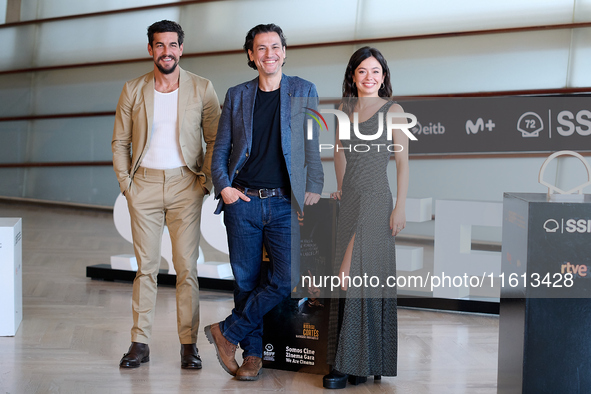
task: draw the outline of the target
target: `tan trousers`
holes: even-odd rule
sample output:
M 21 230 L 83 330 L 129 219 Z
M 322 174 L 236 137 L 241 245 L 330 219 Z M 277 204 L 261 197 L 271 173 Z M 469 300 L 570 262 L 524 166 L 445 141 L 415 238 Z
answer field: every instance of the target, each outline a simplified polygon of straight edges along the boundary
M 157 293 L 157 275 L 159 271 L 161 258 L 161 239 L 165 222 L 168 227 L 172 243 L 173 262 L 176 273 L 176 300 L 178 333 L 181 344 L 196 343 L 199 323 L 199 291 L 197 277 L 197 262 L 199 251 L 201 210 L 204 193 L 200 179 L 186 167 L 167 170 L 157 170 L 140 167 L 134 177 L 129 190 L 125 193 L 130 211 L 134 249 L 138 265 L 138 269 L 133 285 L 132 307 L 133 311 L 133 325 L 131 336 L 133 342 L 148 343 L 151 336 Z

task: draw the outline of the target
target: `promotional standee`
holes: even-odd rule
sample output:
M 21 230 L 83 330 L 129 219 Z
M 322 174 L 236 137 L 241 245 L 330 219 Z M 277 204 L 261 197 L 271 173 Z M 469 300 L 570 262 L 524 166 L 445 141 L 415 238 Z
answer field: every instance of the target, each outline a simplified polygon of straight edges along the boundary
M 549 184 L 549 194 L 505 193 L 503 204 L 502 267 L 499 336 L 498 393 L 572 393 L 587 392 L 591 386 L 591 256 L 591 195 L 580 192 L 590 181 L 566 193 Z M 591 169 L 585 159 L 572 152 L 559 152 L 548 159 L 567 154 L 579 157 L 585 164 L 591 181 Z M 544 185 L 543 173 L 548 160 L 542 168 L 540 179 Z
M 318 292 L 314 288 L 304 289 L 298 286 L 293 294 L 267 314 L 264 319 L 263 348 L 263 367 L 320 374 L 329 373 L 329 367 L 326 362 L 329 309 L 330 299 L 314 297 Z M 300 271 L 302 275 L 332 275 L 336 231 L 337 201 L 329 199 L 321 199 L 318 204 L 305 207 L 305 215 L 298 217 L 301 235 L 300 244 Z

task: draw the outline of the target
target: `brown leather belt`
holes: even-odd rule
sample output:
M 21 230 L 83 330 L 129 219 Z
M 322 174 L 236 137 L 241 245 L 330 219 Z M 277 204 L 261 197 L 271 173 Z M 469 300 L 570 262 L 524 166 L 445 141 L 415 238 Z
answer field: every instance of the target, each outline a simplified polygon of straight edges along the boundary
M 251 196 L 258 197 L 262 199 L 278 196 L 283 196 L 288 194 L 288 188 L 262 189 L 254 189 L 244 188 L 237 185 L 232 186 L 244 194 Z

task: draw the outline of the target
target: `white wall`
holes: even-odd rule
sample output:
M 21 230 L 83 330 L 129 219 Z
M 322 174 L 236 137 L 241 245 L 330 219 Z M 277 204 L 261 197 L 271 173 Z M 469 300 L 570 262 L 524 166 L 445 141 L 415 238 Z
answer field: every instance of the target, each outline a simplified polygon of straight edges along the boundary
M 289 1 L 263 0 L 241 1 L 236 0 L 196 4 L 185 6 L 0 29 L 0 41 L 4 43 L 0 70 L 109 61 L 146 57 L 146 62 L 108 66 L 0 75 L 0 117 L 62 113 L 114 111 L 123 82 L 151 70 L 152 66 L 146 50 L 146 27 L 157 20 L 168 18 L 179 21 L 186 32 L 184 53 L 240 49 L 248 29 L 259 23 L 275 22 L 284 29 L 288 42 L 286 73 L 303 77 L 316 83 L 322 97 L 339 97 L 345 65 L 357 46 L 335 46 L 301 50 L 290 49 L 290 45 L 350 40 L 591 21 L 591 0 L 502 0 L 494 2 L 459 0 L 444 2 L 433 0 L 402 1 L 380 0 L 317 0 Z M 407 95 L 591 86 L 591 28 L 425 39 L 418 39 L 375 44 L 386 56 L 392 71 L 395 95 Z M 515 159 L 412 160 L 410 195 L 454 199 L 501 200 L 503 191 L 544 191 L 536 182 L 536 172 L 543 159 Z M 51 161 L 109 160 L 113 119 L 109 117 L 9 122 L 0 122 L 0 163 Z M 0 195 L 38 198 L 109 206 L 113 204 L 119 188 L 110 167 L 0 169 Z M 181 66 L 212 80 L 221 102 L 228 87 L 255 77 L 256 72 L 247 67 L 245 54 L 181 59 Z M 22 20 L 44 18 L 161 3 L 165 1 L 33 0 L 22 2 Z M 327 170 L 327 190 L 331 189 L 331 163 L 325 163 Z M 570 164 L 566 160 L 562 171 L 570 177 Z
M 6 23 L 6 18 L 7 4 L 7 0 L 0 0 L 0 24 Z

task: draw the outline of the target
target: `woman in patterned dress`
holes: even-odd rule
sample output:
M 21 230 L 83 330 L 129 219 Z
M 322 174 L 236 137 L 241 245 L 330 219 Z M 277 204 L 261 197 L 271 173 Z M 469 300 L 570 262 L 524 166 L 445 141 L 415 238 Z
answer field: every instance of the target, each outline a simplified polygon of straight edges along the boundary
M 330 197 L 341 200 L 338 220 L 335 274 L 343 279 L 338 300 L 332 299 L 329 332 L 328 360 L 334 370 L 322 379 L 325 388 L 345 388 L 347 380 L 352 384 L 364 383 L 371 374 L 377 380 L 383 376 L 397 376 L 397 315 L 396 288 L 385 285 L 387 276 L 396 276 L 395 249 L 394 237 L 406 226 L 405 205 L 409 178 L 408 155 L 408 139 L 401 130 L 395 129 L 388 139 L 387 124 L 388 116 L 396 124 L 407 123 L 406 118 L 396 118 L 397 114 L 403 113 L 401 106 L 391 101 L 392 90 L 387 62 L 377 49 L 363 46 L 353 54 L 346 69 L 343 85 L 343 99 L 339 108 L 349 116 L 351 123 L 349 135 L 338 128 L 334 159 L 338 190 Z M 396 201 L 395 206 L 388 182 L 387 169 L 392 153 L 395 159 L 397 176 Z M 365 276 L 370 278 L 376 276 L 384 286 L 359 286 L 344 279 Z

